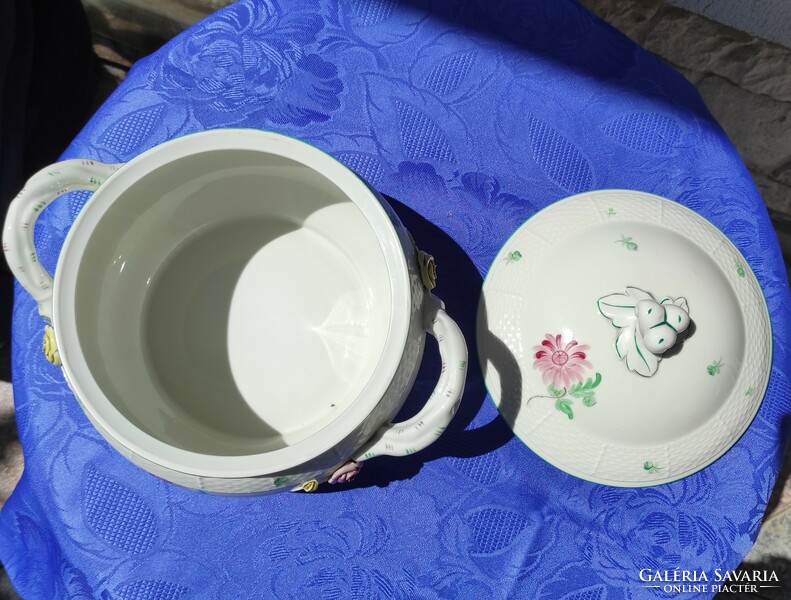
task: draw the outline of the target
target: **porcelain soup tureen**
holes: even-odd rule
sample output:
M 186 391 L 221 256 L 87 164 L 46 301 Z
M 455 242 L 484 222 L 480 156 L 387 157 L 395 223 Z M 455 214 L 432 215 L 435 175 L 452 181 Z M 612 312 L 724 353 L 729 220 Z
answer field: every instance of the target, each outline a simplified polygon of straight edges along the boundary
M 430 291 L 436 281 L 433 258 L 417 250 L 409 234 L 383 198 L 346 167 L 312 146 L 279 134 L 253 130 L 212 130 L 175 139 L 153 148 L 120 166 L 85 159 L 60 162 L 34 175 L 9 209 L 4 232 L 4 252 L 15 275 L 36 301 L 46 324 L 45 353 L 57 364 L 91 422 L 118 451 L 142 468 L 179 485 L 219 493 L 256 493 L 286 490 L 313 490 L 321 481 L 346 481 L 356 474 L 362 461 L 384 454 L 401 456 L 420 451 L 440 436 L 454 415 L 463 392 L 468 356 L 462 334 Z M 59 257 L 54 282 L 38 260 L 32 237 L 34 221 L 52 200 L 72 190 L 94 190 L 71 229 Z M 426 331 L 437 339 L 443 363 L 437 387 L 417 415 L 400 423 L 391 423 L 406 399 L 420 366 Z

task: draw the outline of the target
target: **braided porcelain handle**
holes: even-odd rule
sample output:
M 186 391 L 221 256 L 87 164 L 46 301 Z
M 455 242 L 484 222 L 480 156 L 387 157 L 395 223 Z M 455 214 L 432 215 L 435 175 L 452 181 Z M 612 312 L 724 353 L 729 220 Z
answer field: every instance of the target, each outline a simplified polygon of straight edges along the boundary
M 427 332 L 434 336 L 438 343 L 442 365 L 439 381 L 424 407 L 414 417 L 402 422 L 384 424 L 356 454 L 352 460 L 360 461 L 383 455 L 400 456 L 409 455 L 419 451 L 430 445 L 443 433 L 455 414 L 464 391 L 467 369 L 468 353 L 464 337 L 458 326 L 445 312 L 443 302 L 429 294 L 424 315 L 424 325 Z
M 82 190 L 94 191 L 113 173 L 120 168 L 123 164 L 109 164 L 87 159 L 76 159 L 59 162 L 47 167 L 32 176 L 9 206 L 3 233 L 3 250 L 7 261 L 15 277 L 37 302 L 40 315 L 50 324 L 52 319 L 52 296 L 53 279 L 38 260 L 33 239 L 33 227 L 37 218 L 48 205 L 59 196 L 71 191 Z

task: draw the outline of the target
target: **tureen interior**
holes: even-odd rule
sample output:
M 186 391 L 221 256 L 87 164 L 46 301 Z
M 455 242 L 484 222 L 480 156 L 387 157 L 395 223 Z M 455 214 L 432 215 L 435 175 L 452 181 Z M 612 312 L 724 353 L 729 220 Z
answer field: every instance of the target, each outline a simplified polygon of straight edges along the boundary
M 386 345 L 392 303 L 387 265 L 376 236 L 359 207 L 328 179 L 298 162 L 263 152 L 223 150 L 199 153 L 170 162 L 143 176 L 112 203 L 93 233 L 79 269 L 75 315 L 81 350 L 100 389 L 134 426 L 171 445 L 199 453 L 226 455 L 255 455 L 298 443 L 328 425 L 359 396 L 375 369 Z

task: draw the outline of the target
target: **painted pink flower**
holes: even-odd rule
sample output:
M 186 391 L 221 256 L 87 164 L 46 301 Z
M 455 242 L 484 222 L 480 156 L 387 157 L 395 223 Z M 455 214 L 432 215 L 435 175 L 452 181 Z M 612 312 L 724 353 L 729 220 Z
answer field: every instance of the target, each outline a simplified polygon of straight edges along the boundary
M 533 348 L 535 353 L 534 358 L 533 368 L 541 371 L 544 384 L 551 384 L 557 388 L 568 388 L 575 383 L 582 382 L 584 378 L 584 369 L 589 369 L 593 366 L 586 358 L 586 352 L 590 347 L 586 345 L 579 345 L 576 339 L 566 342 L 560 334 L 553 336 L 546 334 L 546 338 L 538 345 Z
M 350 460 L 335 471 L 329 479 L 328 483 L 332 484 L 339 483 L 347 483 L 352 481 L 359 473 L 363 465 L 363 461 L 357 462 L 359 461 Z

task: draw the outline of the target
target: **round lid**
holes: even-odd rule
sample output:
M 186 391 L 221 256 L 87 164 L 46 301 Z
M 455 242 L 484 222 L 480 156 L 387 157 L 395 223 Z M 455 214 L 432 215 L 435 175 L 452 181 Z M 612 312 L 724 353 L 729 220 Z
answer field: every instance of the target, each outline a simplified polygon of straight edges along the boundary
M 534 215 L 517 230 L 497 255 L 484 283 L 478 318 L 478 348 L 486 385 L 498 409 L 520 439 L 538 455 L 564 471 L 587 480 L 617 486 L 645 486 L 674 481 L 698 471 L 726 452 L 746 430 L 760 406 L 770 373 L 772 344 L 768 311 L 759 284 L 743 256 L 713 224 L 676 202 L 643 192 L 604 189 L 567 198 Z

